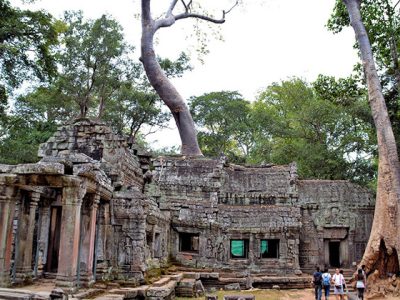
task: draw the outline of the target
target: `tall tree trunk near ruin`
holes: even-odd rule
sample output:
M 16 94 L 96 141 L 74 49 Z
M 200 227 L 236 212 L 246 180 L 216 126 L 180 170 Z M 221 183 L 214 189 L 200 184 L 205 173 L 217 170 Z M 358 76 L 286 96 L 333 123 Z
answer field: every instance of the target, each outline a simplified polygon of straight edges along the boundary
M 387 272 L 393 273 L 399 271 L 400 249 L 400 220 L 399 216 L 400 202 L 400 169 L 398 153 L 392 128 L 389 118 L 373 56 L 370 42 L 364 25 L 362 21 L 360 10 L 361 0 L 343 0 L 347 8 L 350 18 L 350 22 L 355 32 L 356 38 L 360 48 L 362 61 L 365 75 L 368 87 L 368 96 L 377 134 L 379 158 L 378 179 L 375 212 L 371 233 L 361 264 L 365 264 L 368 271 L 379 270 L 380 275 L 386 275 Z
M 182 6 L 183 12 L 176 14 L 173 13 L 179 0 L 171 0 L 167 11 L 165 17 L 155 20 L 151 17 L 151 0 L 142 0 L 141 3 L 142 36 L 141 41 L 141 60 L 150 83 L 163 101 L 169 108 L 175 120 L 180 136 L 182 144 L 181 154 L 191 156 L 201 156 L 202 154 L 197 141 L 197 135 L 192 117 L 188 108 L 181 96 L 167 77 L 161 68 L 156 57 L 153 44 L 154 35 L 160 28 L 172 26 L 176 21 L 190 18 L 194 18 L 209 22 L 220 24 L 225 23 L 225 17 L 239 2 L 238 0 L 228 11 L 222 11 L 222 19 L 215 19 L 209 16 L 193 12 L 193 1 L 189 1 L 183 0 L 179 1 Z
M 169 108 L 175 120 L 180 136 L 182 145 L 181 152 L 183 155 L 196 156 L 201 156 L 202 154 L 197 139 L 197 134 L 192 117 L 189 110 L 182 97 L 169 80 L 161 68 L 157 60 L 153 46 L 153 41 L 154 35 L 157 29 L 155 21 L 152 18 L 150 12 L 150 0 L 142 0 L 142 27 L 141 50 L 141 60 L 144 66 L 149 81 L 160 97 Z

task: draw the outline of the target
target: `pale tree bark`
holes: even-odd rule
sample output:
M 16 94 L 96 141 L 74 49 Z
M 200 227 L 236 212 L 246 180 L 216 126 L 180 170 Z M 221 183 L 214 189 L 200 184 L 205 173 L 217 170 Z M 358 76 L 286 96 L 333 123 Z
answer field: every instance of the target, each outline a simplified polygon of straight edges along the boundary
M 197 135 L 192 117 L 189 110 L 182 97 L 167 77 L 158 63 L 153 44 L 154 35 L 160 28 L 172 26 L 176 21 L 188 18 L 195 18 L 219 24 L 224 23 L 226 14 L 233 8 L 226 12 L 224 11 L 221 19 L 216 19 L 203 15 L 192 12 L 192 1 L 180 0 L 172 0 L 164 17 L 155 21 L 151 15 L 151 0 L 141 0 L 142 24 L 141 53 L 141 60 L 144 66 L 145 71 L 150 83 L 163 101 L 169 108 L 175 120 L 180 136 L 182 144 L 181 151 L 182 155 L 195 156 L 201 156 L 202 154 L 197 141 Z M 183 7 L 183 12 L 175 15 L 174 10 L 179 2 Z M 235 7 L 238 3 L 236 1 Z
M 365 264 L 368 271 L 379 270 L 381 276 L 389 273 L 395 273 L 399 271 L 400 237 L 400 220 L 399 216 L 400 202 L 400 168 L 397 148 L 391 124 L 389 118 L 374 60 L 370 42 L 364 25 L 362 21 L 360 10 L 361 0 L 343 0 L 347 8 L 350 18 L 350 22 L 356 34 L 356 39 L 359 44 L 364 71 L 368 87 L 368 96 L 377 134 L 379 158 L 378 179 L 375 211 L 371 234 L 361 264 Z

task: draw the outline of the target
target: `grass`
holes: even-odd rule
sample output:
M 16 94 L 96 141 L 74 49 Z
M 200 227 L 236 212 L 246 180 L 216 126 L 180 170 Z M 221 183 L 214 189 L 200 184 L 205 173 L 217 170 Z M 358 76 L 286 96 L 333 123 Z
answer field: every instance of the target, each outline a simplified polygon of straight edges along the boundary
M 222 300 L 224 295 L 246 295 L 250 294 L 254 295 L 256 300 L 279 300 L 300 299 L 304 300 L 308 299 L 313 299 L 313 293 L 309 290 L 281 290 L 283 291 L 275 290 L 253 290 L 251 291 L 219 291 L 215 293 L 206 293 L 212 295 L 218 295 L 218 300 Z M 201 297 L 193 298 L 177 297 L 176 300 L 204 300 L 204 296 Z

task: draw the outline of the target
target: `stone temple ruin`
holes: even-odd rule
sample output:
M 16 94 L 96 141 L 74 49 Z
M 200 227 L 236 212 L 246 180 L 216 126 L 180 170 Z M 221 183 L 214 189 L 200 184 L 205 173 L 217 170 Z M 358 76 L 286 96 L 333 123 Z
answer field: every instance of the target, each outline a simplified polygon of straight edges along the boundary
M 61 127 L 39 150 L 40 162 L 34 164 L 0 165 L 0 286 L 7 286 L 42 278 L 53 278 L 58 286 L 70 289 L 90 285 L 96 281 L 115 280 L 141 285 L 153 271 L 173 265 L 190 270 L 206 270 L 247 275 L 294 276 L 311 271 L 316 265 L 334 267 L 350 268 L 353 262 L 360 261 L 368 239 L 373 217 L 374 199 L 368 190 L 346 181 L 312 180 L 299 180 L 296 171 L 296 165 L 247 167 L 228 163 L 224 157 L 217 159 L 174 157 L 153 158 L 129 145 L 125 139 L 112 133 L 110 129 L 100 122 L 84 119 Z

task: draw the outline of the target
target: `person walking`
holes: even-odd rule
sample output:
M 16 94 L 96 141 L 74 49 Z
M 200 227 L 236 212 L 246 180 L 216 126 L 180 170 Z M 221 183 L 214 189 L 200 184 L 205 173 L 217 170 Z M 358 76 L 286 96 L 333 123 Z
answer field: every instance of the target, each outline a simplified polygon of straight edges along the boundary
M 315 291 L 315 299 L 317 300 L 321 300 L 322 294 L 322 274 L 319 267 L 316 267 L 316 272 L 314 272 L 313 277 L 313 283 Z
M 358 293 L 358 299 L 364 299 L 364 293 L 366 285 L 366 277 L 363 273 L 363 270 L 361 269 L 359 269 L 358 272 L 355 277 L 356 281 L 356 286 Z
M 332 277 L 327 268 L 324 271 L 323 275 L 322 273 L 322 285 L 324 290 L 325 300 L 329 300 L 330 288 L 331 285 L 330 285 Z
M 340 269 L 340 273 L 343 277 L 342 281 L 343 295 L 343 299 L 345 299 L 343 300 L 348 299 L 348 291 L 345 280 L 344 275 L 344 273 L 342 269 Z
M 338 299 L 344 300 L 343 293 L 343 286 L 344 278 L 342 274 L 340 274 L 340 272 L 338 268 L 335 270 L 335 274 L 332 277 L 332 283 L 334 286 L 334 293 L 336 300 L 340 300 Z

